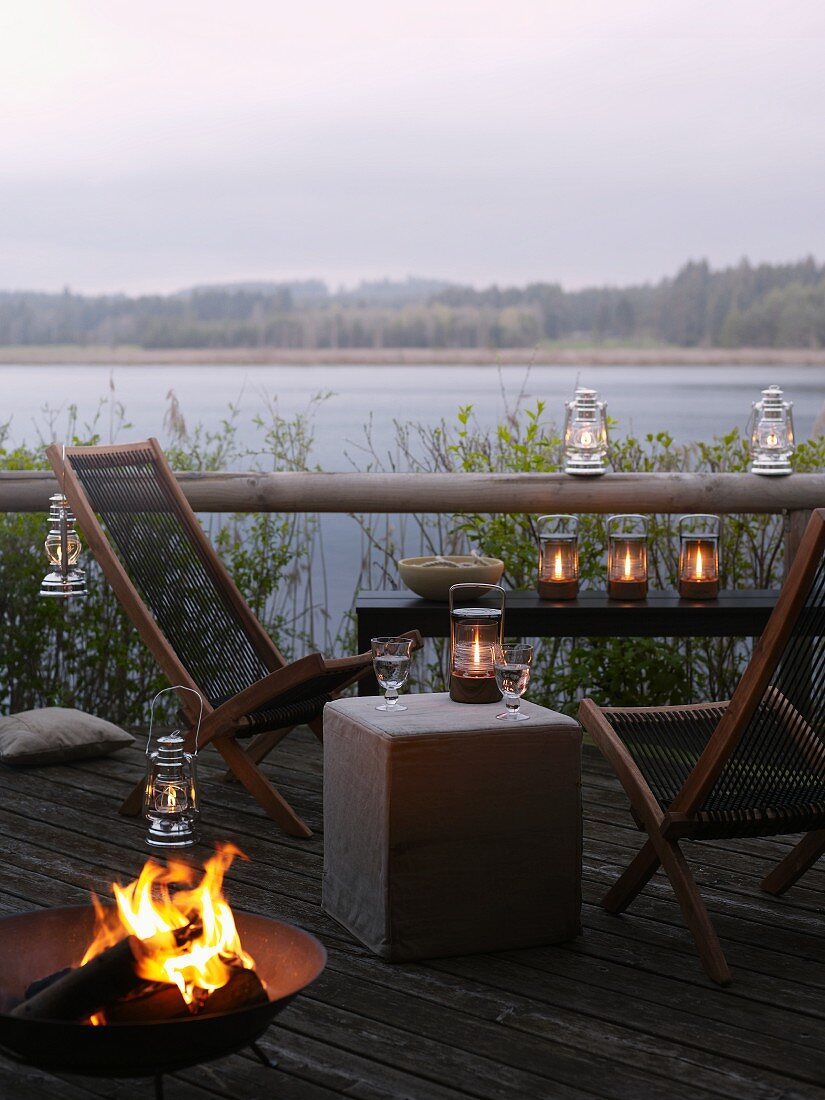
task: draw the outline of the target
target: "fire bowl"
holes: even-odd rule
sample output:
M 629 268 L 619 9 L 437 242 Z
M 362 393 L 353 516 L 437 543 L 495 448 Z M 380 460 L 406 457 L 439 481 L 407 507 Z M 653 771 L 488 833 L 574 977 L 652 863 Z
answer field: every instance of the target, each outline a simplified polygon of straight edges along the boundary
M 260 1037 L 277 1014 L 323 971 L 327 952 L 316 938 L 291 924 L 237 911 L 233 914 L 244 947 L 255 960 L 258 975 L 266 985 L 269 1002 L 222 1014 L 178 1020 L 95 1026 L 73 1022 L 19 1019 L 8 1014 L 31 982 L 78 962 L 93 936 L 94 912 L 91 906 L 49 909 L 0 919 L 0 1055 L 46 1070 L 73 1072 L 92 1076 L 131 1077 L 156 1076 L 233 1053 Z

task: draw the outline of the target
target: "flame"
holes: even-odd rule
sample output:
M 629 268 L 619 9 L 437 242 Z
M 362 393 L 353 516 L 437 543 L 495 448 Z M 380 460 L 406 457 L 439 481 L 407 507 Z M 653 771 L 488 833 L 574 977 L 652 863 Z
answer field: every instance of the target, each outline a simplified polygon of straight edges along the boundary
M 626 549 L 626 553 L 624 563 L 624 577 L 629 580 L 632 576 L 632 566 L 629 545 Z
M 157 934 L 195 925 L 197 931 L 180 948 L 170 949 L 167 945 L 143 952 L 136 964 L 138 975 L 148 981 L 176 984 L 188 1006 L 200 1001 L 228 982 L 234 968 L 254 969 L 254 960 L 242 948 L 231 909 L 222 892 L 223 877 L 235 856 L 245 857 L 233 844 L 223 844 L 205 864 L 202 879 L 195 884 L 193 868 L 173 859 L 166 868 L 152 860 L 147 861 L 138 878 L 124 887 L 113 882 L 112 888 L 118 907 L 104 906 L 94 894 L 92 898 L 96 914 L 95 936 L 80 965 L 131 934 L 144 942 Z M 103 1019 L 92 1017 L 92 1023 L 103 1023 Z
M 695 566 L 697 578 L 702 580 L 703 572 L 703 562 L 701 548 L 701 544 L 697 545 L 696 561 Z
M 554 570 L 554 576 L 556 580 L 563 579 L 563 571 L 561 550 L 557 549 L 555 557 Z
M 773 448 L 777 447 L 778 443 L 778 435 L 772 431 L 768 433 L 766 440 L 766 446 Z
M 472 665 L 476 668 L 482 668 L 480 640 L 479 632 L 477 629 L 474 636 L 473 653 Z
M 580 440 L 580 445 L 584 447 L 588 447 L 592 446 L 593 442 L 593 437 L 591 431 L 586 430 L 581 433 Z

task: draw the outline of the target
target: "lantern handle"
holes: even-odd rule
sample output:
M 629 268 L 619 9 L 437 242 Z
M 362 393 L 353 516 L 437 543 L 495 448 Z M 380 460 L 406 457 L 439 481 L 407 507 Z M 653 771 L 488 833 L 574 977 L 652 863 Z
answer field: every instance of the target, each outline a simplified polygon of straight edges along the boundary
M 711 537 L 718 537 L 720 533 L 721 523 L 719 516 L 717 515 L 701 513 L 684 514 L 679 520 L 678 525 L 680 535 L 684 534 L 684 524 L 688 521 L 695 521 L 700 520 L 711 521 L 708 525 L 715 528 L 715 532 L 699 533 Z
M 643 529 L 645 539 L 648 535 L 649 529 L 648 516 L 636 513 L 629 513 L 625 514 L 615 514 L 608 517 L 606 524 L 608 537 L 616 531 L 616 527 L 617 521 L 641 521 L 641 526 Z M 627 532 L 623 532 L 618 537 L 629 534 Z
M 487 584 L 483 582 L 461 582 L 451 586 L 448 595 L 448 608 L 451 613 L 454 606 L 453 593 L 458 589 L 472 589 L 476 591 L 495 592 L 499 594 L 502 612 L 504 611 L 506 596 L 505 590 L 502 586 L 493 584 Z
M 541 539 L 542 529 L 551 521 L 564 521 L 564 523 L 556 523 L 556 529 L 551 534 L 560 536 L 571 537 L 578 537 L 579 519 L 576 515 L 559 513 L 540 515 L 536 521 L 536 533 Z M 567 531 L 558 529 L 563 527 L 568 524 L 571 529 Z
M 196 756 L 198 752 L 199 742 L 199 734 L 202 720 L 204 700 L 200 692 L 192 688 L 182 685 L 174 685 L 161 690 L 155 696 L 150 705 L 150 723 L 145 753 L 148 757 L 151 744 L 154 714 L 154 707 L 160 697 L 168 692 L 185 690 L 197 696 L 199 701 L 200 708 L 195 735 L 195 747 L 193 755 Z

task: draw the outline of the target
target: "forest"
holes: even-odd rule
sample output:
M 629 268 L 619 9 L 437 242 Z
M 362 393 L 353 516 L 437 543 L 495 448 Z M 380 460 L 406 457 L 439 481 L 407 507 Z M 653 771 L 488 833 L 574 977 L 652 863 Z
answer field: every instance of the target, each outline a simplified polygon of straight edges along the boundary
M 526 348 L 571 343 L 631 346 L 825 348 L 825 267 L 810 257 L 795 263 L 754 265 L 744 259 L 736 266 L 715 270 L 704 260 L 687 262 L 674 276 L 643 285 L 565 290 L 558 282 L 538 282 L 519 287 L 492 286 L 482 289 L 434 279 L 378 280 L 335 291 L 318 279 L 289 282 L 256 282 L 196 287 L 169 295 L 86 295 L 72 292 L 0 291 L 0 346 L 55 345 L 161 348 Z

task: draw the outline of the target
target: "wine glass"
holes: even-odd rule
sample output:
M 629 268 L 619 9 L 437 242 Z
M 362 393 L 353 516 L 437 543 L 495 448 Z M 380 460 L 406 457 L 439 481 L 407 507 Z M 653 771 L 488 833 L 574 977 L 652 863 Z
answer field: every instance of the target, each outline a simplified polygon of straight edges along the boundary
M 508 721 L 519 721 L 528 720 L 528 716 L 520 711 L 520 698 L 525 692 L 529 682 L 530 668 L 533 657 L 533 646 L 525 643 L 506 643 L 495 647 L 494 667 L 497 684 L 503 696 L 506 708 L 504 712 L 497 715 L 497 719 Z
M 404 685 L 409 673 L 412 651 L 412 639 L 395 637 L 372 638 L 371 645 L 375 675 L 380 687 L 385 690 L 384 701 L 374 709 L 379 711 L 392 712 L 406 711 L 408 707 L 398 702 L 398 689 Z

